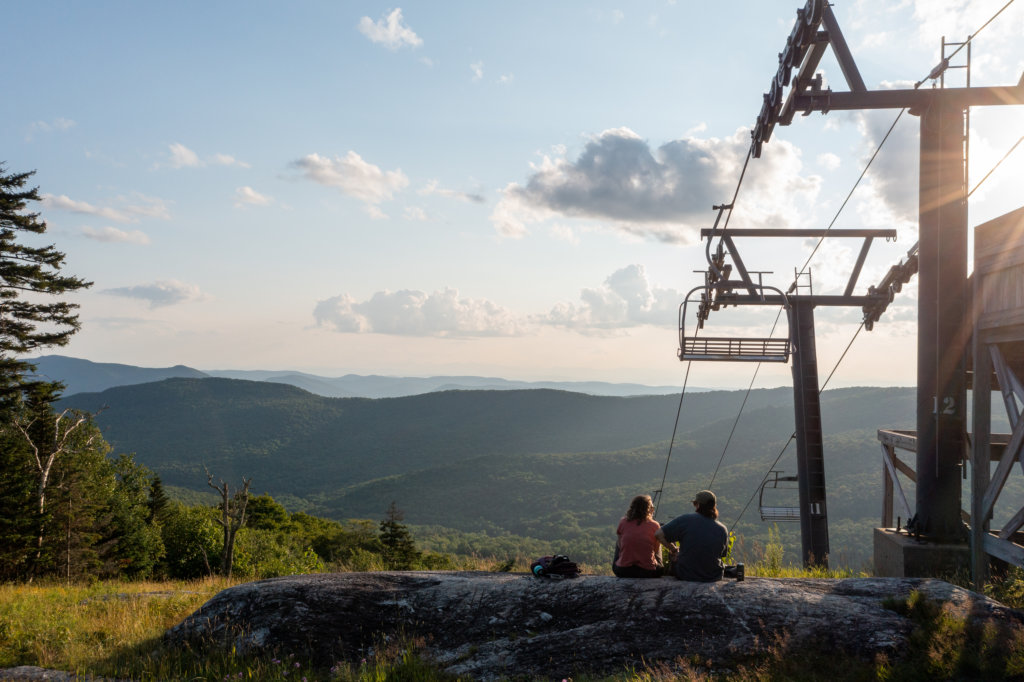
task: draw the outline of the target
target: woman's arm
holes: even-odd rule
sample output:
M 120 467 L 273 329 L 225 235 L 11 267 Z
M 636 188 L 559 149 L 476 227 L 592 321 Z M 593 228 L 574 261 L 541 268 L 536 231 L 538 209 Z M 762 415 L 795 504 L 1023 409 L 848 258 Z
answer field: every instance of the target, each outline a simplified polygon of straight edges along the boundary
M 674 544 L 667 541 L 661 528 L 659 528 L 655 533 L 655 537 L 661 545 L 667 548 L 670 554 L 674 556 L 678 551 L 678 550 Z

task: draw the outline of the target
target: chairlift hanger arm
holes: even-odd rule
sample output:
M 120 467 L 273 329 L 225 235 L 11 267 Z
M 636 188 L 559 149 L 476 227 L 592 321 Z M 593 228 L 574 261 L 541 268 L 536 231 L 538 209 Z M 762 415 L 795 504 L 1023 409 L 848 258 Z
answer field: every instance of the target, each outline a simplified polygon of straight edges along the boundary
M 864 241 L 853 270 L 844 293 L 845 296 L 850 296 L 852 294 L 871 245 L 873 239 L 867 236 Z
M 748 271 L 732 239 L 731 234 L 726 235 L 724 231 L 721 236 L 721 241 L 726 245 L 738 273 L 744 286 L 751 296 L 757 296 L 758 293 L 751 279 Z

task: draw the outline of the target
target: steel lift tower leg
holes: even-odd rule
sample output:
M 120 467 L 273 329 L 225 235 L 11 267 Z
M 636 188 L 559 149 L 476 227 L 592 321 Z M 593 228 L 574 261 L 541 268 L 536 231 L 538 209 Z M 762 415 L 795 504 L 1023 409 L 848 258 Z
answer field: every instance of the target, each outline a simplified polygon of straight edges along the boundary
M 920 138 L 920 204 L 919 289 L 917 393 L 916 513 L 913 530 L 930 539 L 942 542 L 966 540 L 966 531 L 960 515 L 962 462 L 965 451 L 966 380 L 965 357 L 970 331 L 967 302 L 967 207 L 964 163 L 965 107 L 936 99 L 921 115 Z
M 798 479 L 803 562 L 805 566 L 817 565 L 828 568 L 829 547 L 822 431 L 814 324 L 813 302 L 801 301 L 792 303 L 792 327 L 795 345 L 792 365 L 796 427 Z

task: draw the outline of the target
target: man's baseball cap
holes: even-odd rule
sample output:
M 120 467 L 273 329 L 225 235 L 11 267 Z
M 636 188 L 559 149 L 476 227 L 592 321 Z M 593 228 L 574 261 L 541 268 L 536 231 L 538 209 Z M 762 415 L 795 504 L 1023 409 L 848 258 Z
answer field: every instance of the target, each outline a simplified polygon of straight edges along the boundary
M 703 490 L 698 492 L 693 500 L 693 503 L 701 505 L 716 504 L 716 497 L 714 493 L 708 490 Z

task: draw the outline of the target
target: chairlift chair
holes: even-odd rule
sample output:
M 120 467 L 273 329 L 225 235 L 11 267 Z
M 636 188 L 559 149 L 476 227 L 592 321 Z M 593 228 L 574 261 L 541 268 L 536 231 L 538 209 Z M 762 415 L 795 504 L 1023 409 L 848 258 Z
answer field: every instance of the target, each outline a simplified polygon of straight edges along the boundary
M 772 470 L 760 487 L 759 500 L 759 512 L 762 521 L 779 522 L 800 522 L 800 508 L 795 506 L 785 506 L 765 504 L 766 491 L 785 490 L 797 490 L 798 476 L 781 476 L 781 471 Z M 769 492 L 769 502 L 775 494 Z M 785 485 L 790 483 L 794 485 Z
M 724 281 L 717 283 L 696 287 L 689 292 L 680 307 L 679 320 L 679 343 L 678 358 L 683 361 L 783 362 L 788 362 L 792 344 L 788 334 L 789 326 L 785 337 L 716 337 L 696 335 L 696 330 L 701 328 L 711 302 L 712 292 L 716 293 L 732 288 L 736 283 Z M 686 329 L 686 317 L 689 304 L 699 302 L 693 295 L 699 291 L 705 292 L 700 299 L 694 334 L 688 335 Z M 763 298 L 765 288 L 775 289 L 764 285 L 753 285 L 760 291 Z M 785 298 L 781 291 L 774 289 L 781 295 Z

